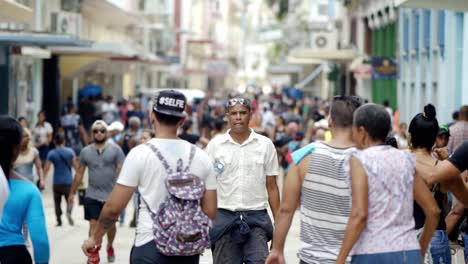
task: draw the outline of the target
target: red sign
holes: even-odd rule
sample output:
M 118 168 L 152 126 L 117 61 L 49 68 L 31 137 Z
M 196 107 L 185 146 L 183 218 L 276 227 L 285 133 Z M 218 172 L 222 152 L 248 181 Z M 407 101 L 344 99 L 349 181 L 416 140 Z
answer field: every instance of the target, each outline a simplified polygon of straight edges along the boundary
M 368 64 L 362 64 L 358 66 L 357 67 L 354 71 L 354 77 L 357 79 L 371 79 L 372 75 L 372 66 Z

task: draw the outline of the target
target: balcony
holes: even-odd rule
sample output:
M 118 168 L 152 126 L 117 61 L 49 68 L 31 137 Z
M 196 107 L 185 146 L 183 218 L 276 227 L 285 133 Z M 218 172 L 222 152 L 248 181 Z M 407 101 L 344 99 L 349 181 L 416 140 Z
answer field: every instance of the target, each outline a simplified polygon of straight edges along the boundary
M 395 6 L 399 7 L 408 8 L 413 8 L 436 9 L 443 9 L 450 10 L 458 12 L 468 12 L 468 0 L 443 0 L 445 1 L 437 0 L 395 0 Z
M 24 23 L 32 23 L 34 18 L 33 10 L 30 5 L 30 2 L 26 1 L 1 0 L 0 0 L 0 14 L 1 22 Z
M 129 11 L 124 9 L 105 0 L 84 0 L 82 6 L 82 12 L 83 16 L 89 18 L 94 21 L 108 26 L 123 26 L 135 24 L 141 24 L 141 17 L 138 17 L 136 12 Z

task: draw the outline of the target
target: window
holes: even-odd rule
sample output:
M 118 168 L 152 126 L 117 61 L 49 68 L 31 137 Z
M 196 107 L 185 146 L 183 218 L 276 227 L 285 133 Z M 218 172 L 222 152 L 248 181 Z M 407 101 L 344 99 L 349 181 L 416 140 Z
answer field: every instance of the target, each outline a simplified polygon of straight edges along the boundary
M 355 46 L 357 46 L 357 23 L 356 18 L 352 18 L 351 20 L 350 31 L 350 43 Z
M 419 35 L 420 19 L 420 15 L 418 11 L 415 11 L 414 17 L 413 32 L 413 49 L 417 50 L 415 51 L 417 52 L 419 48 Z
M 437 33 L 438 39 L 438 45 L 440 49 L 440 54 L 443 56 L 445 44 L 445 12 L 444 10 L 440 10 L 439 12 L 438 10 L 438 35 Z
M 405 15 L 404 20 L 404 30 L 403 35 L 404 33 L 403 39 L 404 51 L 407 55 L 408 54 L 409 48 L 409 20 L 408 16 Z
M 81 4 L 82 0 L 62 0 L 61 3 L 61 7 L 63 11 L 79 13 L 81 12 Z
M 365 31 L 365 53 L 369 55 L 372 53 L 372 32 L 368 25 L 368 19 L 366 18 L 364 19 Z
M 431 33 L 430 35 L 431 29 L 431 11 L 429 10 L 425 10 L 424 13 L 424 46 L 426 50 L 427 54 L 429 54 L 430 49 L 431 37 Z
M 139 10 L 141 11 L 145 11 L 146 1 L 147 0 L 139 0 L 138 5 Z
M 328 16 L 328 10 L 329 12 L 328 5 L 326 4 L 319 4 L 318 7 L 318 14 L 324 16 Z

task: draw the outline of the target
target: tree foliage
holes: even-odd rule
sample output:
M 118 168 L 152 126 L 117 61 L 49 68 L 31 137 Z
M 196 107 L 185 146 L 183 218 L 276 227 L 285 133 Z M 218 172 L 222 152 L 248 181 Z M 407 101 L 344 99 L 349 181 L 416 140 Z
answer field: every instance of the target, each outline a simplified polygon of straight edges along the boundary
M 289 4 L 289 0 L 266 0 L 270 8 L 274 8 L 276 17 L 280 22 L 282 20 L 287 16 Z

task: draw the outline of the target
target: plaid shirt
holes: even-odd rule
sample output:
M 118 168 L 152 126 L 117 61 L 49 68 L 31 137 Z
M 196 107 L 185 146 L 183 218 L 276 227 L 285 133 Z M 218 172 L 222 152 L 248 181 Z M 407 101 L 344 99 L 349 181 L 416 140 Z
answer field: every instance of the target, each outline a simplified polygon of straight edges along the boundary
M 464 141 L 468 140 L 468 121 L 458 121 L 450 127 L 450 136 L 448 144 L 448 149 L 449 153 L 453 153 Z

